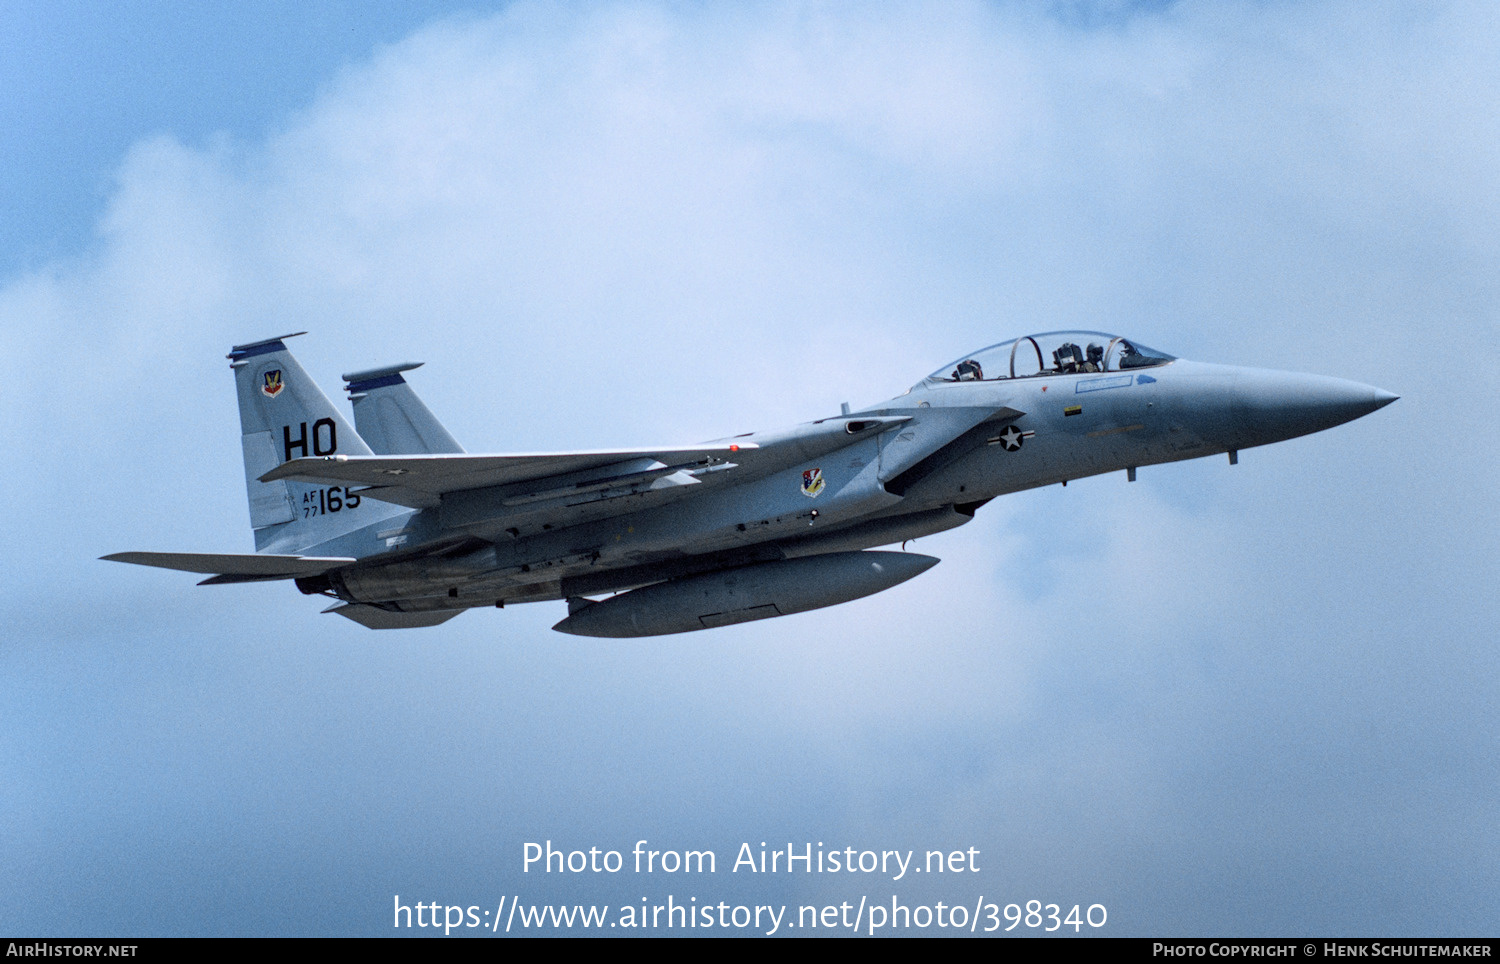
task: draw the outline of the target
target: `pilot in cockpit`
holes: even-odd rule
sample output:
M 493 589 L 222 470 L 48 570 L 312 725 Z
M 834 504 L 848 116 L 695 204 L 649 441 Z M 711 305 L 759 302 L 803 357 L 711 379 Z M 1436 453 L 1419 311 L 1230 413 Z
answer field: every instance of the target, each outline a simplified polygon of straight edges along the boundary
M 983 380 L 981 365 L 973 359 L 967 359 L 958 364 L 952 375 L 955 381 L 978 380 Z
M 1090 343 L 1086 350 L 1087 358 L 1082 369 L 1087 372 L 1103 372 L 1103 360 L 1104 350 L 1102 346 L 1096 343 Z
M 1083 370 L 1084 358 L 1082 352 L 1076 344 L 1069 342 L 1064 344 L 1053 352 L 1055 371 L 1062 374 L 1072 374 Z

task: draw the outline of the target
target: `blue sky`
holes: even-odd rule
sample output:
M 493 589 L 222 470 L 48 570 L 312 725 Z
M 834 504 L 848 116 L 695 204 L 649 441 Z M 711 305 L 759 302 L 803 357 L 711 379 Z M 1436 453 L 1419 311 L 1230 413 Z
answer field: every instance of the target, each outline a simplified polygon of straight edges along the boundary
M 11 517 L 0 685 L 0 922 L 12 934 L 389 934 L 392 898 L 492 907 L 501 896 L 621 905 L 646 899 L 826 904 L 852 898 L 1105 904 L 1111 934 L 1493 935 L 1496 916 L 1495 395 L 1485 372 L 1496 332 L 1500 143 L 1495 14 L 1483 3 L 1228 3 L 1028 5 L 324 4 L 186 17 L 169 5 L 22 4 L 5 33 L 0 220 L 0 327 L 14 362 L 0 393 Z M 643 641 L 582 640 L 550 632 L 561 603 L 471 612 L 435 630 L 371 634 L 281 584 L 196 588 L 189 576 L 96 562 L 108 551 L 250 549 L 227 347 L 303 328 L 297 357 L 332 392 L 339 372 L 423 358 L 411 382 L 470 451 L 538 451 L 698 440 L 803 421 L 892 396 L 960 352 L 1032 330 L 1115 330 L 1185 358 L 1340 375 L 1400 393 L 1399 404 L 1332 432 L 1218 459 L 1008 496 L 970 524 L 914 546 L 945 561 L 912 583 L 848 606 L 702 634 Z M 522 874 L 524 841 L 627 851 L 640 838 L 666 849 L 711 848 L 727 861 L 742 842 L 981 851 L 983 871 L 962 882 L 720 874 L 700 880 Z

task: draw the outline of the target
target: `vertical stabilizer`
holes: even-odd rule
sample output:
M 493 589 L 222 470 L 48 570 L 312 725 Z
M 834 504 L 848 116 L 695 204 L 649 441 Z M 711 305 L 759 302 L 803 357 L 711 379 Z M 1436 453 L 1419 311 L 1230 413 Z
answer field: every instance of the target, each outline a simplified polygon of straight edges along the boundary
M 284 340 L 295 335 L 285 336 L 234 347 L 228 356 L 235 374 L 249 510 L 257 551 L 272 549 L 283 552 L 305 549 L 402 511 L 397 507 L 363 498 L 346 487 L 329 487 L 289 481 L 260 482 L 259 477 L 291 458 L 372 454 L 370 449 L 287 350 Z
M 410 362 L 342 375 L 353 406 L 356 429 L 374 453 L 382 455 L 463 454 L 465 450 L 437 419 L 406 382 L 401 373 L 422 366 L 420 362 Z

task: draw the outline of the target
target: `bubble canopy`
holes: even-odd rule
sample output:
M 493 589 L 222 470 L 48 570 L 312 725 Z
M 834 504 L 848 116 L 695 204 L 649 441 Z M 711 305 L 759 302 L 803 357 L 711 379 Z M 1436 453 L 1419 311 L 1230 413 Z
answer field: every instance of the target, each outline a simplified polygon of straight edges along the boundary
M 1092 331 L 1058 331 L 1027 336 L 1000 343 L 962 357 L 931 374 L 927 380 L 942 382 L 993 380 L 1102 372 L 1117 372 L 1164 365 L 1176 360 L 1173 356 L 1154 350 L 1121 336 Z

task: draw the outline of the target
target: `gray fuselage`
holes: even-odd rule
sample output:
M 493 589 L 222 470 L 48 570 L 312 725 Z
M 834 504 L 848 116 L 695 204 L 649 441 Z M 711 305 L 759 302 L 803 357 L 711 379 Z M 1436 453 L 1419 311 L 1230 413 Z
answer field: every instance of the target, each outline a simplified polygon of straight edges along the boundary
M 746 445 L 745 457 L 649 490 L 620 492 L 589 485 L 587 474 L 539 495 L 517 486 L 458 493 L 433 506 L 390 517 L 305 550 L 310 554 L 359 557 L 360 562 L 319 580 L 298 581 L 305 591 L 333 591 L 339 598 L 409 613 L 610 593 L 747 565 L 888 545 L 964 524 L 982 503 L 1007 493 L 1135 467 L 1231 452 L 1319 431 L 1374 411 L 1395 396 L 1357 383 L 1327 377 L 1203 364 L 1178 359 L 1128 371 L 1041 372 L 992 380 L 928 377 L 905 394 L 875 407 L 773 433 L 753 433 L 729 441 Z M 447 540 L 455 543 L 453 554 L 412 558 L 412 549 Z

